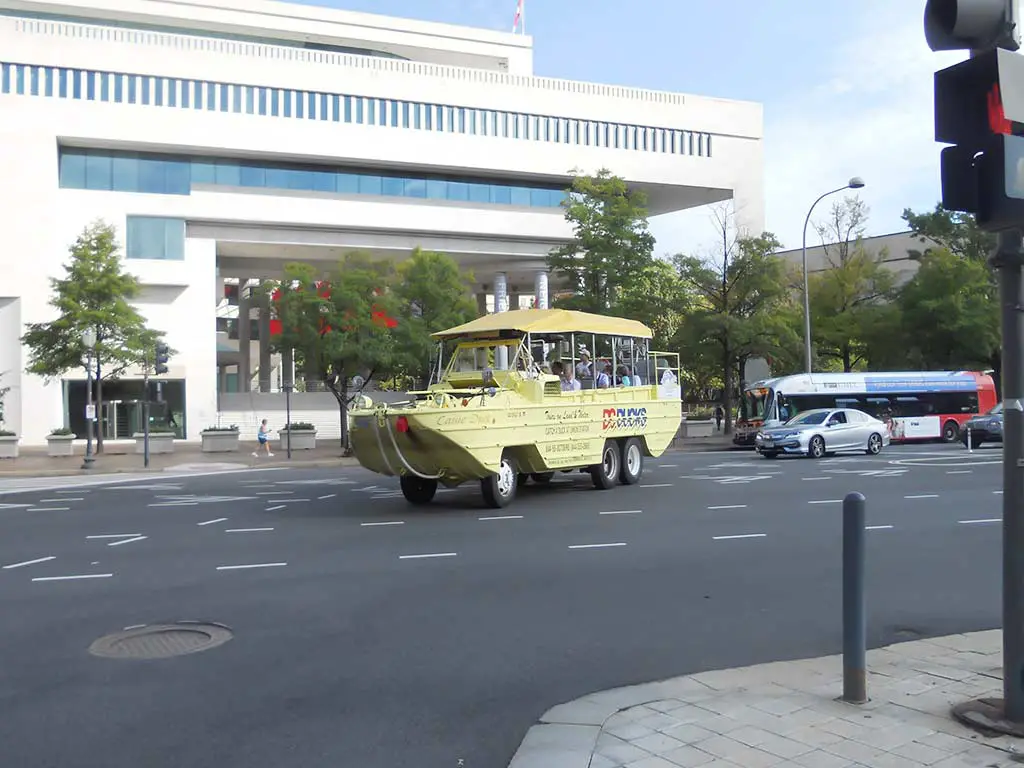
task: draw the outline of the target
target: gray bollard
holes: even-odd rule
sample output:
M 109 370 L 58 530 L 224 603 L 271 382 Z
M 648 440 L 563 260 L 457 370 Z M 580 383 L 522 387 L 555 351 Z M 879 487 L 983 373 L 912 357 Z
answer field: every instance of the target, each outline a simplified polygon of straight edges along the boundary
M 973 452 L 973 444 L 971 436 L 971 429 L 968 425 L 967 430 L 967 444 L 968 452 L 971 453 Z
M 843 692 L 842 700 L 852 703 L 863 703 L 867 701 L 866 682 L 865 558 L 865 497 L 860 493 L 852 492 L 843 499 Z

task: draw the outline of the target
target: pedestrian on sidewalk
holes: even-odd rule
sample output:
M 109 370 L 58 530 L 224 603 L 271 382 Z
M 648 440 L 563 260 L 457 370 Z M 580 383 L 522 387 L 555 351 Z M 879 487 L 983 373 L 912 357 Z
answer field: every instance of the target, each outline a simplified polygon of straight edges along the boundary
M 262 419 L 258 432 L 258 446 L 257 450 L 253 452 L 253 456 L 258 457 L 262 451 L 269 457 L 275 455 L 270 451 L 269 440 L 269 429 L 267 419 Z
M 721 405 L 717 405 L 714 412 L 714 416 L 716 424 L 716 431 L 721 431 L 722 426 L 722 422 L 724 418 L 724 411 Z

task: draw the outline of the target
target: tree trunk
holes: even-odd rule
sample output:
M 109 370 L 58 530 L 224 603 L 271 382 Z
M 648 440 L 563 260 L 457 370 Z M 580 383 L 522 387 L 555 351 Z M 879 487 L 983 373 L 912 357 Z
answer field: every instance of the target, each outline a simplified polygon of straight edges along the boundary
M 352 453 L 351 449 L 347 415 L 348 409 L 347 378 L 342 380 L 341 387 L 340 411 L 341 417 L 341 446 L 343 450 L 343 455 L 348 456 Z
M 852 356 L 851 349 L 849 344 L 844 344 L 842 347 L 842 357 L 844 369 L 844 372 L 851 372 L 852 368 Z
M 727 435 L 732 434 L 732 400 L 734 385 L 734 375 L 732 355 L 727 344 L 723 349 L 723 371 L 724 385 L 722 397 L 722 406 L 725 413 L 723 425 L 723 433 Z
M 96 429 L 95 440 L 95 454 L 102 454 L 104 446 L 102 412 L 103 396 L 100 358 L 96 356 L 95 385 Z

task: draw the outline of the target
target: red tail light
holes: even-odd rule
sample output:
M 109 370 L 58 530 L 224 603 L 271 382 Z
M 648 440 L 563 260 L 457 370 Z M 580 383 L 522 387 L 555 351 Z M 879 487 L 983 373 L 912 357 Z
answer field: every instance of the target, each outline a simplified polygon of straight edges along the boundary
M 405 433 L 409 431 L 409 423 L 407 417 L 403 416 L 399 416 L 396 420 L 396 427 L 397 431 L 401 433 Z

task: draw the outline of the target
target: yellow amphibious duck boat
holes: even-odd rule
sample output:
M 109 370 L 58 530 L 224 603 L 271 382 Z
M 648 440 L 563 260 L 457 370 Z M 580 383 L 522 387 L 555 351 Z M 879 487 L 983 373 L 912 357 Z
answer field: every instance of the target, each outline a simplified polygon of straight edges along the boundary
M 517 486 L 529 479 L 547 484 L 557 471 L 589 471 L 598 490 L 639 482 L 646 457 L 660 457 L 675 436 L 681 420 L 678 354 L 650 351 L 651 330 L 642 323 L 626 319 L 558 309 L 531 309 L 495 313 L 433 335 L 439 342 L 438 367 L 427 390 L 410 392 L 407 402 L 384 404 L 362 397 L 351 412 L 351 444 L 359 463 L 378 474 L 399 477 L 404 498 L 416 505 L 431 502 L 439 485 L 451 487 L 478 480 L 487 505 L 500 509 L 514 501 Z M 450 353 L 446 367 L 443 363 L 446 346 Z

